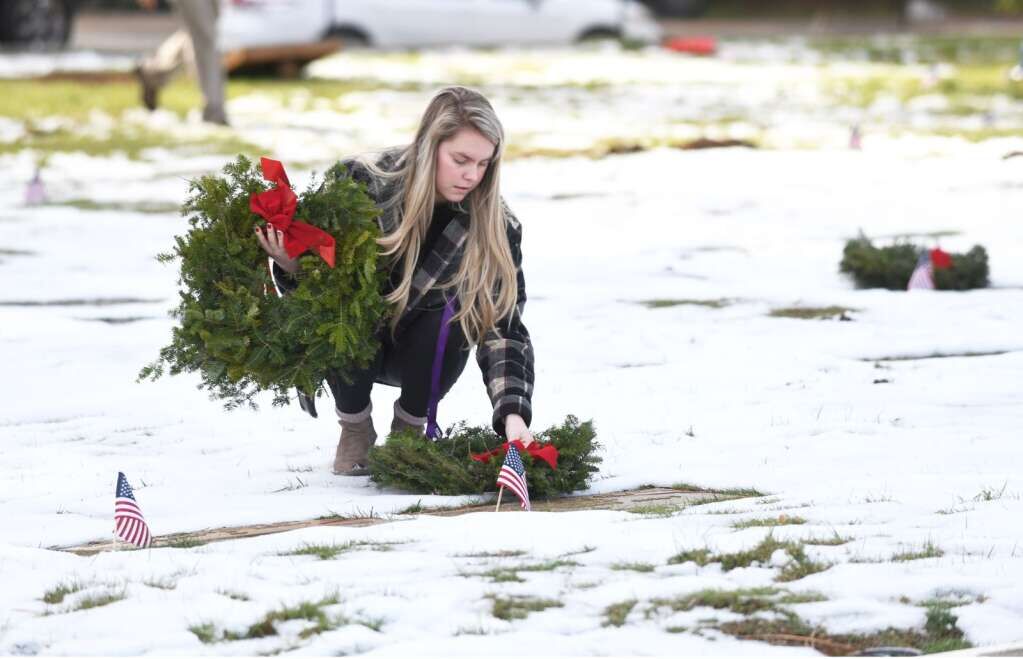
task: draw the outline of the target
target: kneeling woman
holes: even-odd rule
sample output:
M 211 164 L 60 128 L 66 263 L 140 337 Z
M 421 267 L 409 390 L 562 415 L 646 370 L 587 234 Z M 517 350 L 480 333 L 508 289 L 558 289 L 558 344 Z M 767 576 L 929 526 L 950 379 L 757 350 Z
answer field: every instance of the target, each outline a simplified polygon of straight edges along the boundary
M 380 208 L 381 252 L 391 272 L 383 293 L 392 310 L 389 328 L 380 328 L 381 347 L 369 369 L 349 374 L 350 383 L 334 372 L 328 378 L 341 428 L 333 472 L 343 475 L 366 475 L 367 454 L 377 437 L 371 418 L 371 389 L 375 382 L 402 388 L 395 403 L 391 432 L 410 430 L 436 437 L 436 404 L 450 389 L 465 367 L 472 344 L 493 408 L 493 426 L 498 434 L 530 444 L 531 398 L 534 383 L 533 348 L 522 318 L 526 296 L 521 264 L 521 226 L 499 195 L 499 172 L 504 143 L 503 129 L 490 103 L 479 93 L 459 86 L 438 91 L 426 108 L 412 145 L 344 161 L 352 178 L 366 184 L 368 192 Z M 257 230 L 257 239 L 274 261 L 274 280 L 284 292 L 293 287 L 299 263 L 284 252 L 282 235 L 271 228 Z

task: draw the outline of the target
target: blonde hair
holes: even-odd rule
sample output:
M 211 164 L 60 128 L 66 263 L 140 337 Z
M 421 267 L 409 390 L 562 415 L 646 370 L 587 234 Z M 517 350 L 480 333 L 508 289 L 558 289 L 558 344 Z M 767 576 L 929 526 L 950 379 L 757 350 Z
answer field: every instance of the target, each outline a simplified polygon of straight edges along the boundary
M 385 299 L 394 306 L 390 326 L 392 333 L 407 305 L 418 255 L 432 218 L 436 199 L 436 164 L 439 145 L 463 128 L 473 128 L 495 145 L 494 153 L 480 182 L 460 204 L 468 207 L 470 222 L 465 248 L 459 268 L 449 281 L 437 283 L 441 288 L 456 288 L 460 308 L 452 320 L 459 322 L 470 344 L 475 344 L 502 319 L 512 316 L 517 300 L 516 266 L 513 260 L 507 235 L 506 220 L 499 190 L 500 166 L 504 145 L 503 128 L 488 100 L 480 92 L 457 86 L 442 89 L 434 95 L 423 114 L 413 142 L 402 149 L 393 170 L 386 172 L 368 159 L 361 160 L 376 175 L 397 180 L 392 197 L 381 201 L 385 211 L 396 210 L 397 229 L 378 240 L 382 255 L 391 257 L 391 264 L 400 264 L 401 281 Z

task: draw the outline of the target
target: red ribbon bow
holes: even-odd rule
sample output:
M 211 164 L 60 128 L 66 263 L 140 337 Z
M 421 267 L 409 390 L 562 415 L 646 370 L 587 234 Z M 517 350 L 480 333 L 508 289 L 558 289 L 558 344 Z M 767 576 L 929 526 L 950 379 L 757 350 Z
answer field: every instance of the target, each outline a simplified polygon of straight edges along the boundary
M 930 255 L 932 266 L 936 269 L 944 269 L 952 266 L 952 256 L 939 248 L 931 250 Z
M 289 257 L 294 258 L 308 250 L 315 250 L 332 269 L 335 265 L 335 240 L 330 234 L 314 226 L 293 218 L 297 204 L 297 198 L 291 187 L 282 164 L 278 161 L 262 157 L 261 162 L 264 178 L 276 184 L 276 188 L 250 196 L 250 210 L 262 217 L 273 227 L 284 234 L 284 247 Z
M 541 446 L 536 442 L 531 443 L 528 447 L 524 447 L 520 440 L 515 439 L 511 443 L 507 442 L 490 451 L 479 454 L 469 454 L 473 460 L 485 463 L 489 462 L 490 458 L 506 453 L 509 445 L 514 445 L 520 452 L 524 452 L 528 454 L 533 458 L 543 460 L 553 469 L 557 469 L 558 450 L 552 445 L 548 444 Z

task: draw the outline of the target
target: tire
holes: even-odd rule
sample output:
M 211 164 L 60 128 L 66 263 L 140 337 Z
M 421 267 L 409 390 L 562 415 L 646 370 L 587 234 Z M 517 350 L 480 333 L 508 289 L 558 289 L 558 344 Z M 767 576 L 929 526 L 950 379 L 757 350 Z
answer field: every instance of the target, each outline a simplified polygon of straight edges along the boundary
M 695 18 L 705 13 L 709 7 L 710 0 L 645 0 L 646 4 L 657 14 L 661 16 L 685 18 Z
M 75 7 L 73 2 L 66 0 L 3 0 L 0 4 L 0 41 L 41 49 L 62 47 L 66 45 L 70 36 Z
M 621 40 L 621 33 L 617 30 L 611 28 L 599 27 L 585 29 L 576 41 L 581 42 L 588 42 L 617 41 Z
M 365 49 L 371 47 L 372 43 L 367 34 L 357 28 L 339 27 L 328 31 L 325 38 L 332 38 L 341 40 L 343 44 L 344 49 Z

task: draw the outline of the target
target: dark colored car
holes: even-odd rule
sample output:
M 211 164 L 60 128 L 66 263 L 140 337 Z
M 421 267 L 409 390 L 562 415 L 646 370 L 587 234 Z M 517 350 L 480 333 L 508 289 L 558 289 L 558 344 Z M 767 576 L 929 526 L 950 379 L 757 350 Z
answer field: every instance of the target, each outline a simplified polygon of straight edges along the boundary
M 60 47 L 66 44 L 70 36 L 74 16 L 79 0 L 0 0 L 0 42 L 6 45 L 15 45 L 19 47 L 40 48 Z

